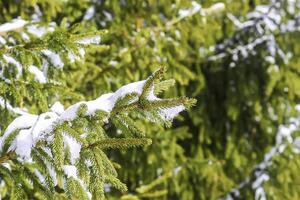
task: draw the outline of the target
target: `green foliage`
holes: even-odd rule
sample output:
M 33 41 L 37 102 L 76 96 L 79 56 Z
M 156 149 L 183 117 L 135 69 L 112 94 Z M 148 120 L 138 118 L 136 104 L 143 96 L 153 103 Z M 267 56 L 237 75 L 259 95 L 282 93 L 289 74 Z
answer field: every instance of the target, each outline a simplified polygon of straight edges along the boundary
M 191 1 L 180 0 L 148 1 L 81 1 L 77 0 L 55 1 L 23 1 L 19 3 L 11 0 L 0 3 L 0 22 L 4 23 L 18 16 L 30 21 L 32 15 L 40 10 L 43 14 L 36 26 L 49 26 L 50 22 L 56 22 L 55 30 L 39 38 L 27 32 L 31 40 L 25 41 L 21 34 L 28 26 L 1 35 L 12 48 L 3 47 L 0 52 L 7 53 L 23 65 L 23 75 L 18 77 L 16 65 L 3 62 L 6 69 L 5 74 L 12 84 L 0 80 L 0 95 L 14 107 L 26 108 L 31 114 L 45 112 L 57 100 L 68 106 L 83 99 L 95 99 L 101 94 L 113 91 L 128 83 L 144 79 L 159 66 L 167 66 L 166 81 L 160 81 L 163 70 L 158 70 L 146 81 L 142 93 L 130 93 L 118 98 L 112 112 L 98 111 L 92 116 L 86 114 L 84 106 L 78 112 L 78 118 L 60 125 L 54 136 L 55 145 L 48 146 L 55 155 L 53 160 L 42 147 L 31 153 L 40 172 L 45 175 L 50 173 L 46 163 L 57 163 L 52 167 L 61 170 L 60 177 L 64 178 L 63 165 L 70 165 L 70 150 L 60 139 L 65 133 L 83 146 L 76 164 L 79 176 L 89 187 L 94 199 L 101 199 L 105 196 L 110 199 L 217 199 L 225 196 L 248 177 L 254 182 L 255 166 L 264 160 L 264 156 L 276 143 L 276 136 L 280 125 L 288 123 L 290 118 L 296 115 L 294 107 L 299 103 L 300 90 L 299 67 L 300 60 L 299 29 L 284 31 L 278 29 L 293 20 L 299 21 L 297 1 L 294 6 L 294 14 L 290 9 L 288 0 L 278 1 L 280 7 L 272 6 L 282 13 L 281 20 L 274 30 L 270 29 L 263 19 L 255 19 L 255 24 L 239 28 L 234 19 L 242 23 L 249 20 L 249 14 L 261 6 L 271 5 L 273 1 L 265 0 L 227 1 L 223 0 Z M 262 185 L 269 199 L 300 199 L 297 179 L 299 159 L 292 144 L 284 153 L 276 156 L 266 171 L 271 178 Z M 55 68 L 49 59 L 50 70 L 46 72 L 50 81 L 44 84 L 38 83 L 28 69 L 32 63 L 42 70 L 42 60 L 48 58 L 39 51 L 44 48 L 50 49 L 59 55 L 65 64 L 63 69 Z M 17 188 L 10 190 L 15 184 L 10 171 L 1 165 L 0 174 L 8 186 L 0 189 L 1 196 L 8 194 L 23 198 L 30 189 Z M 52 177 L 46 176 L 46 183 L 57 199 L 67 199 L 75 188 L 81 191 L 79 183 L 69 177 L 69 189 L 65 191 L 62 185 L 56 188 Z M 187 107 L 194 105 L 190 110 L 174 120 L 172 129 L 167 128 L 172 122 L 163 119 L 158 110 L 183 104 Z M 17 114 L 0 107 L 0 129 L 2 133 Z M 75 41 L 100 34 L 103 45 L 82 45 Z M 254 199 L 256 192 L 248 182 L 241 190 L 240 199 Z M 70 64 L 69 52 L 79 55 L 79 48 L 85 48 L 85 59 Z M 6 139 L 5 152 L 18 134 L 17 130 Z M 202 5 L 199 12 L 191 12 L 195 2 Z M 163 99 L 149 100 L 149 94 L 153 93 Z M 189 10 L 190 16 L 181 17 L 179 13 L 184 10 Z M 108 182 L 115 188 L 107 191 L 102 190 Z M 168 99 L 175 96 L 187 96 L 197 99 L 197 103 L 185 97 Z M 88 9 L 96 11 L 89 18 L 85 17 Z M 89 134 L 84 138 L 80 137 L 87 129 Z M 242 47 L 252 47 L 245 54 Z M 248 45 L 263 39 L 258 45 Z M 93 167 L 88 167 L 84 162 L 91 162 Z M 76 198 L 84 198 L 79 191 Z M 8 38 L 13 38 L 16 44 L 12 44 Z M 108 35 L 98 30 L 108 30 Z M 157 186 L 155 180 L 162 180 Z M 2 159 L 10 160 L 10 155 Z M 179 173 L 174 173 L 175 169 L 180 169 Z M 129 190 L 124 193 L 126 184 Z

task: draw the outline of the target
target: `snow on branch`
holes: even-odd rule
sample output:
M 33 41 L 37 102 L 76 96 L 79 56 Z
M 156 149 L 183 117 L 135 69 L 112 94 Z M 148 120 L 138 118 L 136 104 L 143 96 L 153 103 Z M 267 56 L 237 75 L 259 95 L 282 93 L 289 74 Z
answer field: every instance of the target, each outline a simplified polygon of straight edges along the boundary
M 56 127 L 66 122 L 71 122 L 80 117 L 78 114 L 85 107 L 83 116 L 92 117 L 99 111 L 103 111 L 109 113 L 113 113 L 115 114 L 122 111 L 129 111 L 131 106 L 137 107 L 140 100 L 139 98 L 147 88 L 150 78 L 147 80 L 141 81 L 129 84 L 124 86 L 115 92 L 102 95 L 97 99 L 89 101 L 82 101 L 75 104 L 64 110 L 62 104 L 56 103 L 51 109 L 51 111 L 43 113 L 39 115 L 24 113 L 19 117 L 17 118 L 8 126 L 0 140 L 1 152 L 5 151 L 4 146 L 7 141 L 6 140 L 17 130 L 19 133 L 6 150 L 7 152 L 16 151 L 17 155 L 25 160 L 30 160 L 31 156 L 30 156 L 32 148 L 40 141 L 45 141 L 50 142 L 54 139 L 52 134 Z M 154 87 L 151 82 L 150 90 L 147 93 L 146 98 L 142 101 L 150 101 L 143 104 L 146 113 L 148 109 L 156 110 L 162 119 L 167 121 L 172 119 L 180 112 L 184 110 L 189 100 L 188 99 L 172 100 L 174 102 L 165 102 L 154 95 Z M 116 103 L 130 94 L 137 94 L 136 98 L 131 99 L 128 105 L 116 106 Z M 70 149 L 74 143 L 70 142 L 65 142 L 71 144 Z M 78 155 L 74 150 L 71 154 Z M 69 140 L 66 136 L 65 141 Z M 106 122 L 107 122 L 107 119 L 102 119 Z
M 28 22 L 20 18 L 15 18 L 17 19 L 14 19 L 10 22 L 5 23 L 0 25 L 0 35 L 4 35 L 3 34 L 10 31 L 19 29 L 25 26 Z
M 212 4 L 210 7 L 206 8 L 202 8 L 202 6 L 198 3 L 195 1 L 191 1 L 192 7 L 185 9 L 181 9 L 178 11 L 179 19 L 183 19 L 184 18 L 189 17 L 198 13 L 203 16 L 210 15 L 214 13 L 222 12 L 225 8 L 225 4 L 220 2 L 218 3 Z
M 13 27 L 23 27 L 21 35 L 25 41 L 24 44 L 15 44 L 9 47 L 4 37 L 1 37 L 1 42 L 4 46 L 0 50 L 0 65 L 2 66 L 0 72 L 0 78 L 9 83 L 12 78 L 17 79 L 23 76 L 24 69 L 28 69 L 29 73 L 33 74 L 35 81 L 42 83 L 48 82 L 48 68 L 51 66 L 62 70 L 65 61 L 71 62 L 82 59 L 85 53 L 85 49 L 91 45 L 98 45 L 101 41 L 101 36 L 107 32 L 103 31 L 95 31 L 77 34 L 75 29 L 78 25 L 68 29 L 59 27 L 58 28 L 54 22 L 49 23 L 47 26 L 34 22 L 26 22 L 23 20 L 19 19 L 17 20 L 13 20 L 13 22 L 2 25 L 0 27 L 4 27 L 3 30 L 10 31 L 14 30 Z M 13 77 L 6 77 L 6 71 L 9 71 Z M 11 72 L 13 70 L 17 71 L 13 76 Z M 29 63 L 23 63 L 24 60 L 31 62 Z
M 255 7 L 254 11 L 250 12 L 246 15 L 246 20 L 242 22 L 236 17 L 230 13 L 226 15 L 233 23 L 237 29 L 234 35 L 230 38 L 212 48 L 211 49 L 216 53 L 208 58 L 209 61 L 213 61 L 221 59 L 225 57 L 231 57 L 232 61 L 230 66 L 235 68 L 237 60 L 246 58 L 250 55 L 256 55 L 256 48 L 260 45 L 265 44 L 269 53 L 269 56 L 266 56 L 266 61 L 274 64 L 275 60 L 275 56 L 277 55 L 286 63 L 288 62 L 289 56 L 283 52 L 277 43 L 275 38 L 277 34 L 282 34 L 286 33 L 300 30 L 300 13 L 296 14 L 294 12 L 292 16 L 285 24 L 284 16 L 285 18 L 286 14 L 283 8 L 283 3 L 279 1 L 271 1 L 270 5 L 260 5 Z M 245 41 L 242 40 L 243 37 L 250 34 L 256 36 Z M 239 40 L 238 44 L 235 43 Z
M 100 196 L 104 194 L 104 183 L 108 182 L 121 191 L 126 191 L 127 187 L 116 178 L 117 173 L 112 163 L 102 150 L 109 148 L 124 148 L 151 144 L 151 140 L 140 135 L 132 137 L 132 134 L 136 134 L 139 130 L 135 125 L 135 123 L 130 114 L 135 113 L 138 118 L 156 122 L 168 122 L 186 108 L 194 104 L 196 100 L 185 98 L 161 99 L 155 96 L 155 92 L 165 90 L 165 86 L 156 91 L 155 88 L 161 86 L 157 83 L 161 79 L 164 69 L 159 69 L 146 80 L 133 83 L 124 86 L 113 93 L 104 94 L 95 100 L 87 101 L 82 101 L 70 106 L 66 109 L 58 102 L 53 105 L 48 112 L 37 114 L 23 113 L 9 124 L 4 133 L 0 138 L 0 165 L 11 167 L 10 162 L 16 162 L 29 164 L 37 164 L 41 162 L 47 167 L 46 172 L 35 168 L 35 174 L 41 184 L 45 184 L 46 177 L 50 177 L 54 186 L 46 186 L 50 189 L 57 185 L 64 188 L 68 186 L 60 185 L 61 174 L 64 174 L 64 181 L 70 183 L 74 181 L 80 186 L 84 194 L 88 195 L 95 194 Z M 111 138 L 105 132 L 105 125 L 110 123 L 118 128 L 132 132 L 129 137 L 124 133 L 124 138 Z M 94 179 L 90 183 L 80 176 L 81 171 L 85 171 Z M 81 166 L 78 164 L 80 159 Z M 14 160 L 10 160 L 13 156 Z
M 23 109 L 16 107 L 14 107 L 8 102 L 0 96 L 0 107 L 8 109 L 9 111 L 13 113 L 22 115 L 27 113 L 28 112 Z
M 275 139 L 275 144 L 269 151 L 269 152 L 264 155 L 264 160 L 260 163 L 256 165 L 253 169 L 250 177 L 240 183 L 238 187 L 233 189 L 224 197 L 219 200 L 232 200 L 240 197 L 240 191 L 245 187 L 250 187 L 254 190 L 255 194 L 255 199 L 266 199 L 265 191 L 263 187 L 263 184 L 270 179 L 267 170 L 270 165 L 272 165 L 272 161 L 276 156 L 280 156 L 284 151 L 289 143 L 295 146 L 294 150 L 296 153 L 299 152 L 298 148 L 298 144 L 299 140 L 293 138 L 293 133 L 299 129 L 300 125 L 300 115 L 298 117 L 290 119 L 287 125 L 280 125 L 277 133 Z M 297 105 L 296 108 L 300 114 L 300 106 L 300 105 Z

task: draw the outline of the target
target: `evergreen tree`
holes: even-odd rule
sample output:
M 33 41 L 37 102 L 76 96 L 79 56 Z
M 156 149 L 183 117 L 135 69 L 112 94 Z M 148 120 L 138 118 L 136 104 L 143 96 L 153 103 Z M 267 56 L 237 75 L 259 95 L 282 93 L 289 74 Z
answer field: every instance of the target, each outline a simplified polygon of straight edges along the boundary
M 74 0 L 56 1 L 36 0 L 8 0 L 0 2 L 0 37 L 1 49 L 0 116 L 1 122 L 0 197 L 16 199 L 22 198 L 35 199 L 59 198 L 74 199 L 89 198 L 102 199 L 164 199 L 300 199 L 300 193 L 297 182 L 299 167 L 299 132 L 300 60 L 299 36 L 300 26 L 300 0 L 248 0 L 244 1 L 214 0 L 201 1 L 171 0 L 158 1 L 154 0 L 141 1 L 137 0 L 87 1 Z M 176 118 L 170 128 L 172 119 L 179 112 L 195 103 L 193 99 L 172 97 L 187 96 L 197 99 L 196 106 Z M 160 81 L 164 70 L 157 66 L 167 66 L 166 81 Z
M 0 162 L 1 198 L 18 199 L 104 199 L 104 184 L 108 183 L 123 192 L 128 189 L 117 177 L 117 164 L 107 156 L 107 149 L 119 149 L 152 144 L 150 139 L 145 137 L 144 131 L 137 126 L 134 121 L 138 119 L 168 125 L 177 114 L 194 103 L 194 99 L 182 98 L 161 99 L 155 96 L 167 89 L 174 80 L 160 81 L 164 73 L 164 67 L 155 72 L 146 80 L 125 85 L 113 93 L 104 94 L 94 100 L 82 101 L 72 104 L 78 95 L 66 86 L 66 75 L 59 75 L 65 72 L 64 65 L 78 61 L 84 56 L 86 49 L 91 48 L 95 51 L 102 50 L 105 46 L 96 47 L 103 36 L 103 31 L 82 32 L 79 24 L 70 27 L 65 20 L 58 27 L 53 23 L 43 26 L 37 21 L 26 21 L 22 19 L 15 19 L 0 26 L 2 44 L 1 55 L 1 104 L 3 112 L 1 140 L 0 141 L 1 151 Z M 67 99 L 71 105 L 67 109 L 58 101 Z M 115 136 L 109 134 L 110 129 L 116 129 L 122 133 Z M 54 103 L 49 110 L 47 106 Z M 12 122 L 10 118 L 15 118 Z

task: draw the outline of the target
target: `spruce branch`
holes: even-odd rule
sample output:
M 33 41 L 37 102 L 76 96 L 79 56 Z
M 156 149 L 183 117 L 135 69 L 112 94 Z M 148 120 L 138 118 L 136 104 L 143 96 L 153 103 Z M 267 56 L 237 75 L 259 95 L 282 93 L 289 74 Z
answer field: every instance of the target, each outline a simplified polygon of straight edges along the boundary
M 145 138 L 107 138 L 109 139 L 104 139 L 91 144 L 85 148 L 93 148 L 97 147 L 101 149 L 106 149 L 125 148 L 129 148 L 139 146 L 146 146 L 151 144 L 152 143 L 151 139 Z
M 154 94 L 157 95 L 162 92 L 167 90 L 171 87 L 175 85 L 175 81 L 174 79 L 170 79 L 168 80 L 162 81 L 156 84 L 155 83 L 154 90 Z
M 4 163 L 10 160 L 16 156 L 16 153 L 13 151 L 11 151 L 7 153 L 0 157 L 0 164 Z
M 66 178 L 74 177 L 77 180 L 82 181 L 83 187 L 89 188 L 95 198 L 104 199 L 103 185 L 106 181 L 110 182 L 113 186 L 122 191 L 126 191 L 126 186 L 116 178 L 117 174 L 112 163 L 102 150 L 109 149 L 117 149 L 149 145 L 152 139 L 144 138 L 144 133 L 135 124 L 129 113 L 135 112 L 154 113 L 163 121 L 167 121 L 171 120 L 181 111 L 195 103 L 195 100 L 184 97 L 171 99 L 159 99 L 154 94 L 155 82 L 159 81 L 163 75 L 164 69 L 159 69 L 151 76 L 147 80 L 129 84 L 121 88 L 113 93 L 105 94 L 94 100 L 88 101 L 82 101 L 72 105 L 65 110 L 58 111 L 54 110 L 37 115 L 26 113 L 15 119 L 8 127 L 1 138 L 1 153 L 5 156 L 1 159 L 3 163 L 11 159 L 10 154 L 7 150 L 11 150 L 13 157 L 22 160 L 25 164 L 29 160 L 33 160 L 33 165 L 39 163 L 40 166 L 46 166 L 48 170 L 41 171 L 45 177 L 51 176 L 53 183 L 49 182 L 50 190 L 57 191 L 55 188 L 61 188 L 63 192 L 67 191 L 63 184 Z M 116 120 L 120 122 L 115 124 L 118 129 L 122 127 L 134 136 L 133 138 L 109 138 L 105 133 L 104 125 L 110 122 L 116 122 Z M 79 160 L 91 162 L 91 166 L 87 167 L 75 163 Z M 69 190 L 77 184 L 69 179 L 66 179 L 70 181 Z M 77 171 L 86 178 L 81 179 L 78 175 Z M 87 178 L 87 176 L 93 177 L 93 179 Z M 147 120 L 152 120 L 146 117 Z
M 36 80 L 41 83 L 45 83 L 51 76 L 48 77 L 48 73 L 52 71 L 47 69 L 49 65 L 59 70 L 63 68 L 65 62 L 71 63 L 82 58 L 86 49 L 96 45 L 100 48 L 107 48 L 107 46 L 99 44 L 103 35 L 107 34 L 107 30 L 93 31 L 88 31 L 84 33 L 75 33 L 63 27 L 56 27 L 51 31 L 42 35 L 41 37 L 32 37 L 29 41 L 11 46 L 5 46 L 0 49 L 0 60 L 4 65 L 0 72 L 0 77 L 7 82 L 17 79 L 27 77 L 26 73 L 30 74 L 30 73 L 34 74 Z M 14 66 L 17 71 L 16 75 L 9 73 L 5 73 Z M 30 23 L 28 23 L 30 28 Z
M 147 99 L 152 89 L 153 91 L 154 82 L 160 80 L 164 74 L 165 72 L 165 68 L 163 67 L 161 68 L 160 68 L 151 75 L 146 81 L 143 87 L 142 93 L 141 94 L 139 98 L 140 98 L 140 102 L 142 99 L 142 101 Z

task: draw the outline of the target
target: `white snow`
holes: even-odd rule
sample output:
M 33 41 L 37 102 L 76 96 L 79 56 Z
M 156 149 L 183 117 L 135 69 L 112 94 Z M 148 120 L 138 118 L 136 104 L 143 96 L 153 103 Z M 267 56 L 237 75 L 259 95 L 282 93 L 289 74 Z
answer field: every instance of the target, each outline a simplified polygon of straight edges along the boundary
M 104 10 L 103 13 L 107 20 L 110 21 L 113 19 L 112 14 Z
M 79 55 L 82 57 L 84 57 L 85 53 L 85 50 L 83 48 L 79 48 L 78 52 L 79 50 Z
M 0 44 L 5 45 L 6 44 L 6 40 L 1 36 L 0 37 Z
M 89 20 L 93 18 L 95 14 L 95 6 L 92 6 L 88 8 L 83 18 L 83 20 Z
M 260 187 L 260 186 L 264 181 L 268 181 L 270 179 L 269 175 L 265 174 L 263 174 L 259 176 L 252 184 L 252 188 L 255 189 L 259 187 Z
M 57 176 L 56 178 L 57 175 L 54 168 L 47 162 L 47 164 L 46 165 L 49 171 L 50 176 L 53 181 L 53 184 L 56 185 L 57 185 Z
M 79 158 L 81 149 L 81 147 L 80 143 L 79 143 L 73 138 L 68 135 L 69 134 L 64 133 L 63 136 L 63 140 L 66 148 L 66 146 L 68 146 L 70 150 L 70 154 L 71 164 L 75 164 L 75 161 Z
M 173 170 L 174 175 L 176 176 L 182 169 L 182 168 L 183 167 L 179 166 L 174 169 Z
M 45 182 L 45 178 L 41 173 L 39 170 L 35 169 L 34 170 L 35 175 L 39 178 L 39 180 L 43 185 Z
M 112 66 L 117 66 L 115 65 L 119 64 L 119 62 L 114 60 L 111 60 L 111 62 L 110 60 L 108 64 Z
M 297 137 L 294 141 L 294 147 L 298 149 L 299 151 L 300 149 L 300 137 Z
M 31 65 L 30 65 L 28 69 L 29 71 L 30 72 L 35 75 L 35 80 L 40 83 L 46 83 L 47 81 L 47 79 L 43 72 L 35 66 Z
M 266 200 L 266 195 L 263 187 L 258 187 L 255 191 L 255 200 Z
M 9 124 L 5 131 L 3 135 L 0 139 L 0 143 L 1 143 L 0 147 L 3 148 L 2 146 L 2 142 L 13 132 L 19 129 L 24 129 L 29 128 L 34 125 L 35 121 L 37 120 L 38 116 L 30 114 L 25 114 L 13 120 L 13 122 Z
M 102 110 L 108 112 L 110 112 L 112 109 L 114 105 L 114 102 L 110 99 L 113 95 L 115 93 L 110 93 L 102 95 L 100 97 L 94 100 L 86 102 L 85 104 L 87 105 L 88 109 L 88 115 L 92 115 L 97 110 Z
M 13 64 L 16 68 L 18 72 L 18 76 L 22 75 L 22 65 L 16 60 L 12 57 L 4 54 L 3 57 L 6 62 L 10 64 Z
M 58 115 L 56 113 L 52 112 L 45 112 L 47 113 L 42 113 L 42 114 L 38 116 L 38 118 L 35 123 L 33 127 L 32 125 L 31 133 L 34 140 L 34 142 L 44 139 L 46 140 L 48 138 L 42 138 L 46 135 L 43 135 L 50 132 L 53 130 L 53 123 L 58 119 Z
M 54 26 L 55 28 L 55 23 L 50 23 L 49 26 L 40 26 L 33 24 L 35 25 L 30 25 L 26 27 L 27 31 L 28 32 L 38 37 L 42 37 L 44 35 L 49 32 L 53 32 L 55 30 Z
M 61 59 L 59 55 L 47 49 L 41 51 L 44 55 L 48 57 L 50 61 L 53 65 L 54 66 L 58 68 L 62 68 L 64 65 L 64 64 Z
M 5 23 L 1 25 L 0 26 L 0 32 L 6 32 L 21 28 L 28 23 L 28 22 L 20 18 L 16 18 L 18 19 L 14 19 L 10 22 Z
M 26 110 L 16 107 L 14 107 L 8 102 L 3 99 L 4 98 L 0 96 L 0 106 L 4 108 L 4 107 L 8 109 L 9 111 L 17 114 L 22 114 L 20 115 L 25 114 L 27 113 Z
M 76 54 L 75 56 L 74 53 L 70 52 L 68 53 L 68 57 L 70 61 L 70 63 L 76 62 L 74 61 L 77 60 Z
M 174 117 L 178 115 L 178 113 L 182 112 L 185 108 L 183 105 L 179 105 L 181 106 L 177 106 L 170 108 L 165 108 L 161 109 L 161 115 L 165 120 L 169 121 L 173 119 Z
M 77 111 L 81 104 L 85 103 L 82 101 L 83 102 L 79 102 L 69 107 L 61 114 L 60 119 L 62 121 L 70 121 L 74 120 L 77 116 Z
M 26 159 L 27 160 L 31 158 L 30 156 L 32 147 L 33 147 L 33 139 L 31 133 L 31 129 L 24 129 L 20 131 L 13 143 L 15 145 L 10 146 L 10 147 L 8 151 L 16 150 L 15 151 L 22 159 Z
M 76 179 L 78 179 L 77 174 L 77 168 L 75 166 L 71 165 L 64 165 L 63 168 L 65 174 L 66 174 L 68 178 L 72 177 Z
M 26 41 L 29 41 L 30 39 L 28 35 L 29 34 L 27 34 L 24 32 L 21 33 L 22 38 Z
M 225 9 L 225 4 L 221 2 L 219 2 L 214 4 L 210 7 L 209 8 L 210 10 L 214 12 L 219 12 Z
M 59 102 L 55 102 L 51 107 L 50 109 L 51 111 L 57 113 L 55 114 L 61 115 L 64 111 L 64 106 Z
M 107 183 L 104 183 L 104 192 L 108 193 L 109 192 L 110 192 L 112 187 L 111 184 Z
M 83 39 L 77 41 L 77 43 L 86 45 L 89 44 L 99 44 L 101 41 L 101 37 L 99 36 L 94 36 L 92 37 L 83 38 Z
M 178 13 L 179 17 L 180 18 L 184 18 L 192 15 L 200 11 L 201 9 L 201 5 L 196 2 L 197 1 L 192 1 L 192 7 L 187 9 L 180 9 Z

